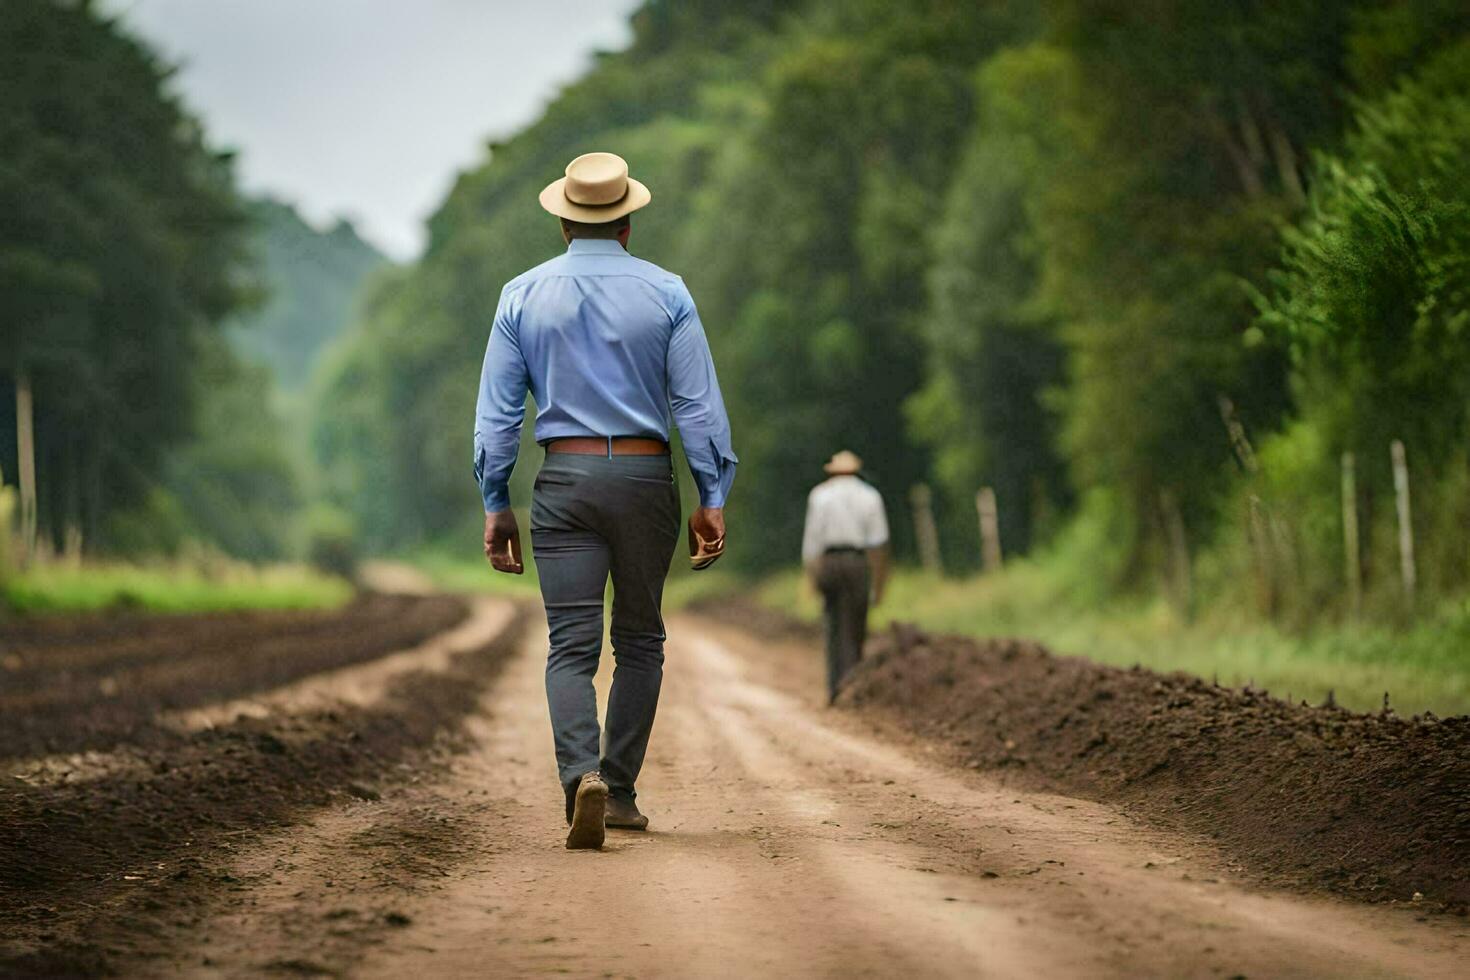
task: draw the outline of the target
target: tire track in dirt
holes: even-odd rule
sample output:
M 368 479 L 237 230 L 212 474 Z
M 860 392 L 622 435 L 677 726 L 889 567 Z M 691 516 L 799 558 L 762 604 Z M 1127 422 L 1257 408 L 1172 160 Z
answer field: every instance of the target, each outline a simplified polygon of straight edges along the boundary
M 1455 975 L 1458 957 L 1470 950 L 1463 923 L 1441 918 L 1425 929 L 1407 910 L 1373 909 L 1341 902 L 1260 893 L 1233 882 L 1222 861 L 1204 843 L 1144 828 L 1103 805 L 1056 795 L 1017 792 L 873 738 L 843 716 L 815 718 L 788 695 L 740 680 L 741 666 L 717 643 L 697 639 L 691 646 L 710 665 L 701 675 L 719 678 L 728 703 L 720 727 L 766 743 L 751 750 L 763 771 L 787 785 L 809 820 L 824 815 L 836 825 L 841 814 L 869 821 L 878 834 L 818 832 L 838 845 L 833 861 L 851 870 L 851 853 L 891 850 L 891 830 L 930 854 L 920 869 L 943 881 L 951 899 L 966 892 L 979 904 L 1007 906 L 1024 928 L 1018 938 L 1028 946 L 1079 952 L 1073 962 L 1000 969 L 1000 975 L 1121 975 L 1139 970 L 1166 975 Z
M 183 974 L 246 977 L 279 969 L 366 977 L 565 974 L 576 976 L 1283 976 L 1457 976 L 1470 951 L 1464 923 L 1443 917 L 1420 922 L 1405 910 L 1262 892 L 1238 882 L 1203 842 L 1143 828 L 1106 805 L 1007 788 L 982 774 L 945 766 L 916 743 L 878 738 L 859 718 L 815 708 L 819 669 L 810 646 L 775 647 L 700 619 L 672 617 L 664 699 L 640 790 L 654 829 L 646 834 L 612 832 L 603 853 L 566 852 L 542 683 L 545 623 L 538 623 L 468 726 L 474 744 L 437 779 L 404 786 L 376 802 L 353 803 L 279 836 L 235 865 L 245 889 L 230 913 L 207 924 L 172 962 Z M 351 843 L 369 828 L 413 828 L 432 816 L 446 830 L 424 843 L 425 864 L 413 873 Z

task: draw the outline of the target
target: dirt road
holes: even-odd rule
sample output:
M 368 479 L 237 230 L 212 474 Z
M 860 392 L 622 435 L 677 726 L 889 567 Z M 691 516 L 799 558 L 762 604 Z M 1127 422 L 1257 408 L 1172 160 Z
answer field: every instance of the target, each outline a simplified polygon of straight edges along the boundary
M 943 765 L 920 744 L 879 737 L 858 716 L 821 709 L 809 693 L 820 690 L 819 664 L 808 646 L 756 641 L 735 629 L 676 618 L 671 625 L 665 692 L 639 799 L 654 822 L 649 833 L 613 833 L 603 853 L 566 852 L 541 679 L 545 624 L 533 623 L 521 648 L 467 719 L 468 747 L 432 776 L 406 778 L 376 800 L 344 800 L 239 849 L 209 915 L 166 933 L 148 970 L 201 976 L 277 973 L 394 977 L 567 975 L 630 977 L 751 976 L 1462 976 L 1470 955 L 1470 930 L 1463 919 L 1254 890 L 1238 882 L 1203 843 L 1142 829 L 1105 805 L 1005 789 L 984 774 Z

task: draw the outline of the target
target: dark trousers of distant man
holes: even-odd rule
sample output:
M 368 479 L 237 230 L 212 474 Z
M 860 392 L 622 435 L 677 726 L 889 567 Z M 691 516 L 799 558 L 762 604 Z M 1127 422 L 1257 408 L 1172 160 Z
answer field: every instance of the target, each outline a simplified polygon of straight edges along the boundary
M 560 779 L 567 799 L 567 820 L 571 819 L 576 788 L 583 773 L 600 769 L 612 795 L 631 801 L 651 733 L 661 686 L 665 632 L 660 610 L 664 584 L 679 535 L 680 504 L 669 455 L 607 456 L 548 453 L 534 484 L 531 530 L 532 546 L 549 627 L 550 648 L 546 672 L 546 685 Z M 593 680 L 602 651 L 604 595 L 610 576 L 614 587 L 610 635 L 616 664 L 607 707 L 605 733 L 600 733 Z
M 854 547 L 828 550 L 822 557 L 817 571 L 816 584 L 824 599 L 826 634 L 826 646 L 829 701 L 835 701 L 840 685 L 861 658 L 866 634 L 870 584 L 867 553 Z

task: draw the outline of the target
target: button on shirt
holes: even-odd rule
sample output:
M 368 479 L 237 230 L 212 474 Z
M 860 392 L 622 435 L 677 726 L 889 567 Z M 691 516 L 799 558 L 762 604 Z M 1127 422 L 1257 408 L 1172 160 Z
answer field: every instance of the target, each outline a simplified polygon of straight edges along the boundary
M 802 548 L 803 563 L 811 563 L 831 548 L 848 548 L 867 549 L 887 544 L 889 533 L 882 497 L 876 489 L 856 476 L 842 475 L 833 477 L 816 486 L 809 495 Z
M 539 442 L 566 437 L 642 437 L 668 440 L 672 424 L 676 425 L 704 507 L 723 507 L 739 462 L 732 449 L 730 429 L 707 340 L 693 300 L 680 277 L 630 255 L 617 241 L 574 239 L 565 253 L 517 277 L 503 288 L 486 350 L 479 393 L 474 440 L 474 469 L 487 513 L 509 508 L 508 481 L 517 457 L 528 389 L 536 404 L 535 433 Z

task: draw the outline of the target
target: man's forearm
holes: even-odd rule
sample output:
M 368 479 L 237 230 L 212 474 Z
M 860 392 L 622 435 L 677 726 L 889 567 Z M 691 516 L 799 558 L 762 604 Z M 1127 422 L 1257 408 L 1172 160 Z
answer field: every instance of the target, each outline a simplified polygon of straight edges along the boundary
M 509 480 L 519 454 L 519 432 L 513 435 L 496 433 L 486 435 L 476 434 L 476 456 L 475 475 L 481 494 L 485 512 L 492 513 L 510 508 Z
M 684 453 L 699 496 L 700 507 L 716 509 L 723 509 L 734 481 L 736 464 L 727 460 L 706 440 L 695 439 L 684 443 Z
M 507 483 L 498 481 L 490 484 L 481 482 L 481 491 L 484 510 L 487 514 L 510 509 L 511 505 Z

